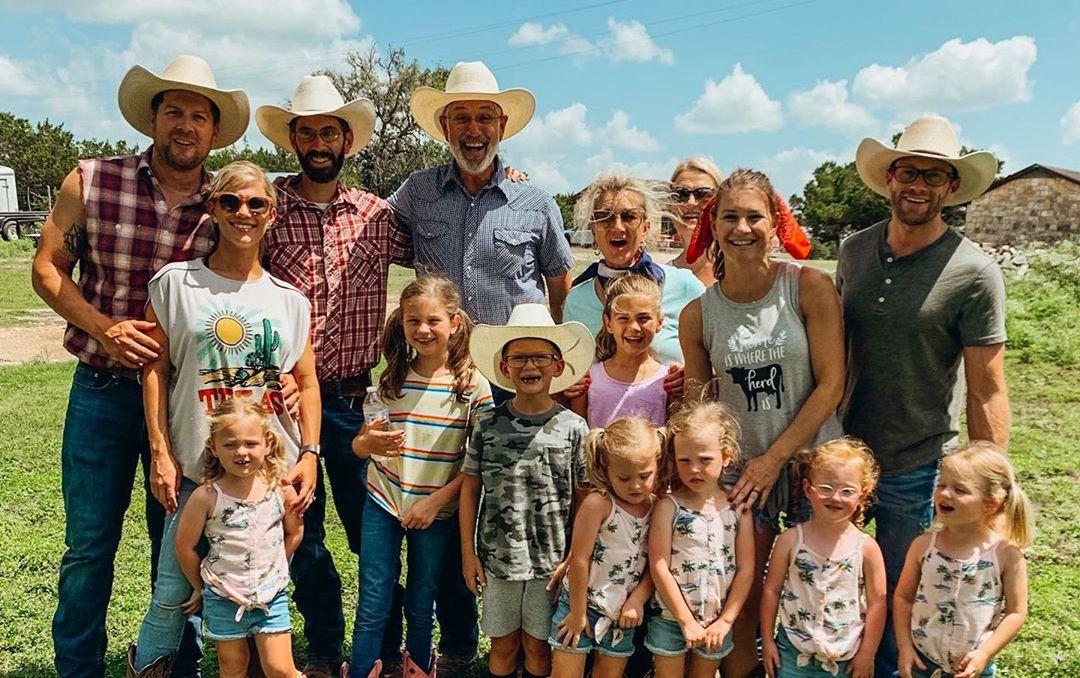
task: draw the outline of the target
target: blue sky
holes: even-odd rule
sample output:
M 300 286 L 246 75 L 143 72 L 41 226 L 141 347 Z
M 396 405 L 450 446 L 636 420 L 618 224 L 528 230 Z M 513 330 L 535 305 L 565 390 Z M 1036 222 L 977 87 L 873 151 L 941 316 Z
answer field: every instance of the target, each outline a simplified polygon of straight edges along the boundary
M 346 0 L 0 0 L 0 108 L 28 118 L 62 122 L 78 135 L 128 139 L 145 145 L 145 139 L 125 125 L 116 108 L 116 87 L 124 72 L 136 62 L 158 72 L 178 53 L 196 53 L 211 62 L 221 86 L 245 88 L 255 106 L 286 101 L 300 76 L 317 68 L 340 66 L 346 50 L 399 46 L 424 64 L 483 59 L 504 87 L 527 87 L 537 96 L 537 115 L 526 131 L 504 143 L 504 155 L 550 191 L 576 191 L 600 171 L 619 164 L 644 175 L 666 178 L 679 158 L 691 153 L 708 153 L 724 170 L 748 166 L 766 170 L 783 193 L 799 192 L 814 166 L 827 159 L 850 160 L 862 136 L 888 137 L 919 113 L 944 113 L 957 124 L 965 145 L 997 151 L 1011 172 L 1036 162 L 1080 169 L 1080 4 L 1068 0 L 1017 3 L 1013 0 L 876 2 L 863 0 L 690 0 L 678 3 L 613 0 L 526 2 L 350 2 Z M 245 138 L 250 145 L 267 144 L 252 121 Z

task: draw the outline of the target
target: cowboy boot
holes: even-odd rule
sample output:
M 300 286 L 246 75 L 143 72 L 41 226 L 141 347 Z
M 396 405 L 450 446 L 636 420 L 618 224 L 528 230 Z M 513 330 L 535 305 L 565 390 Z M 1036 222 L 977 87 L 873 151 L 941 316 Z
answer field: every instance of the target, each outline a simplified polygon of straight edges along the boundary
M 436 678 L 437 672 L 436 664 L 432 656 L 430 675 L 415 662 L 406 650 L 403 655 L 403 667 L 402 678 Z
M 135 670 L 135 661 L 136 647 L 133 643 L 128 649 L 125 665 L 125 674 L 126 678 L 169 678 L 171 675 L 173 662 L 175 658 L 175 654 L 171 654 L 160 657 L 141 670 Z

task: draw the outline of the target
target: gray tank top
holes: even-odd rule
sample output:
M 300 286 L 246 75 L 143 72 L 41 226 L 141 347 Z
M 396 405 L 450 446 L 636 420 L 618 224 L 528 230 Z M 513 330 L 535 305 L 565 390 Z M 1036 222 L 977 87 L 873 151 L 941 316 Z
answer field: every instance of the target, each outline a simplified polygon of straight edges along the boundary
M 713 395 L 731 409 L 742 427 L 741 443 L 744 459 L 759 456 L 787 428 L 815 386 L 807 337 L 799 300 L 799 264 L 785 261 L 773 261 L 779 269 L 772 287 L 762 299 L 746 303 L 733 302 L 722 294 L 719 281 L 709 287 L 701 298 L 703 343 L 708 351 L 715 378 L 710 390 Z M 839 437 L 843 434 L 838 419 L 832 413 L 810 443 L 815 444 Z

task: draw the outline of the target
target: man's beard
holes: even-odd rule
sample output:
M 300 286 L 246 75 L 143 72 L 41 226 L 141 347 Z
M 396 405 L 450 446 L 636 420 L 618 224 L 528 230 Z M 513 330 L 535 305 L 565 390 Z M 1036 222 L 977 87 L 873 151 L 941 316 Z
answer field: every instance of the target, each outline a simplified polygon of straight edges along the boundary
M 944 197 L 939 197 L 932 195 L 927 196 L 928 202 L 922 205 L 915 205 L 903 202 L 902 193 L 896 193 L 891 196 L 892 214 L 903 223 L 912 227 L 922 226 L 933 221 L 941 214 Z
M 308 178 L 316 183 L 328 183 L 336 180 L 339 175 L 344 163 L 345 157 L 344 151 L 337 155 L 326 151 L 311 151 L 298 158 L 303 171 Z M 329 166 L 314 166 L 313 161 L 318 158 L 328 158 L 333 161 Z
M 455 143 L 449 145 L 450 151 L 452 156 L 461 170 L 471 174 L 480 174 L 486 171 L 490 166 L 498 152 L 498 143 L 489 142 L 488 150 L 484 157 L 479 161 L 471 161 L 465 158 L 460 144 L 465 140 L 463 139 Z
M 194 157 L 187 159 L 179 157 L 173 153 L 171 143 L 166 143 L 160 147 L 161 159 L 166 166 L 175 171 L 182 172 L 191 171 L 197 169 L 203 165 L 207 156 L 198 157 Z

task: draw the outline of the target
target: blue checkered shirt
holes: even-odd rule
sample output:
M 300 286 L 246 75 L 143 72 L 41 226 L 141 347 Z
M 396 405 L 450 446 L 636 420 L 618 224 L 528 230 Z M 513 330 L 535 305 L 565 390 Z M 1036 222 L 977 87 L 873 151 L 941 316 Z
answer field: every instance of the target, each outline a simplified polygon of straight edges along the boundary
M 545 278 L 564 274 L 572 268 L 574 260 L 564 233 L 561 215 L 554 198 L 529 183 L 513 183 L 506 178 L 501 161 L 496 157 L 493 178 L 476 196 L 470 196 L 462 184 L 454 163 L 414 172 L 388 200 L 400 224 L 412 229 L 415 265 L 418 272 L 440 272 L 456 284 L 462 295 L 464 309 L 475 322 L 504 326 L 514 305 L 530 302 L 545 303 Z

